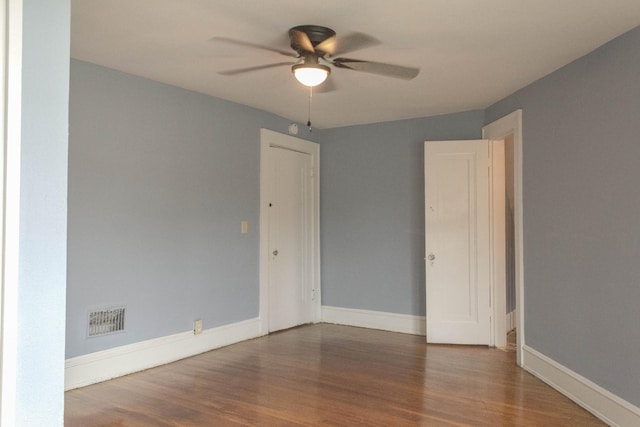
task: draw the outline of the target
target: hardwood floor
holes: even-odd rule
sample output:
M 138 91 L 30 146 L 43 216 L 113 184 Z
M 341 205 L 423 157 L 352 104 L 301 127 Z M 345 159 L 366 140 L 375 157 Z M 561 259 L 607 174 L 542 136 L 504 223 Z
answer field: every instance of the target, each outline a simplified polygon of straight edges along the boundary
M 603 424 L 571 401 L 515 365 L 515 352 L 481 347 L 425 345 L 424 337 L 336 325 L 321 324 L 300 327 L 216 350 L 167 365 L 65 393 L 65 426 L 311 426 L 322 425 L 345 426 L 599 426 Z

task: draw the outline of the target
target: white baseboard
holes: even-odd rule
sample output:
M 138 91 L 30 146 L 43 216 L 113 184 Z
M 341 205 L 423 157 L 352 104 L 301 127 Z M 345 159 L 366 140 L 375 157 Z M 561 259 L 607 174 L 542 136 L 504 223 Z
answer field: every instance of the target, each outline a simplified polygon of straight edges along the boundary
M 530 347 L 524 345 L 523 350 L 523 368 L 563 394 L 611 426 L 640 426 L 640 409 L 632 404 L 617 396 Z
M 322 306 L 322 322 L 375 329 L 419 335 L 426 335 L 426 321 L 425 316 L 418 316 L 392 313 L 357 309 L 344 308 L 327 306 Z
M 194 335 L 192 331 L 186 332 L 140 342 L 67 359 L 65 363 L 65 390 L 77 388 L 158 366 L 218 348 L 260 336 L 260 320 L 256 318 L 206 330 L 202 334 Z
M 232 324 L 206 330 L 201 334 L 195 335 L 190 331 L 131 344 L 68 359 L 65 363 L 65 390 L 75 389 L 165 364 L 208 351 L 263 335 L 261 331 L 259 318 L 256 318 Z M 322 311 L 322 322 L 333 323 L 421 335 L 425 335 L 425 317 L 364 310 L 358 310 L 323 306 Z

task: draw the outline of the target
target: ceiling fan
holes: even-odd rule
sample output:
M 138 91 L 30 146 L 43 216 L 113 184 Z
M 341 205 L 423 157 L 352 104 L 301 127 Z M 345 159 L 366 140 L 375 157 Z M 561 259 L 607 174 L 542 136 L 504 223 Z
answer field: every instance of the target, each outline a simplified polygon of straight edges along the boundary
M 306 86 L 313 87 L 323 83 L 331 72 L 331 68 L 323 63 L 329 64 L 336 68 L 351 70 L 408 80 L 415 78 L 420 70 L 416 68 L 392 64 L 340 57 L 336 56 L 381 43 L 372 37 L 361 33 L 352 33 L 338 39 L 334 30 L 326 27 L 314 25 L 299 25 L 288 30 L 290 45 L 294 52 L 263 45 L 225 37 L 216 37 L 212 39 L 237 45 L 270 51 L 297 59 L 294 61 L 280 62 L 224 71 L 219 73 L 225 75 L 234 75 L 287 65 L 291 66 L 292 72 L 298 81 Z

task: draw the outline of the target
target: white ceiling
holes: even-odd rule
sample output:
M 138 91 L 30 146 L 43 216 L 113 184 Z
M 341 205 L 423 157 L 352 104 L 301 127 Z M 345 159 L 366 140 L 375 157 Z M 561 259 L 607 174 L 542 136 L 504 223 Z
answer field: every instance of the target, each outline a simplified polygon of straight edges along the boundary
M 300 123 L 307 122 L 308 89 L 296 82 L 287 66 L 274 68 L 233 76 L 219 75 L 220 71 L 288 60 L 277 53 L 212 41 L 213 36 L 224 36 L 288 50 L 287 30 L 295 25 L 312 24 L 330 27 L 340 36 L 352 32 L 361 32 L 377 38 L 382 44 L 344 55 L 350 58 L 392 63 L 420 68 L 421 72 L 415 79 L 408 81 L 334 68 L 329 78 L 338 89 L 313 95 L 312 120 L 315 127 L 325 128 L 427 116 L 484 108 L 640 24 L 640 0 L 320 0 L 314 1 L 289 0 L 71 0 L 71 57 L 262 109 Z

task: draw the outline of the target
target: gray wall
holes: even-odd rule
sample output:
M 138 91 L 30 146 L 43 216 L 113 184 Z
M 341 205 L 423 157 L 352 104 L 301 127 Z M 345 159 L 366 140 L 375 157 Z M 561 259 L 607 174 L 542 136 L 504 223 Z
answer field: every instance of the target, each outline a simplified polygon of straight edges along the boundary
M 66 250 L 68 97 L 69 83 L 69 1 L 25 0 L 23 6 L 22 130 L 19 251 L 17 380 L 15 395 L 16 401 L 16 426 L 59 426 L 63 425 L 64 385 L 65 300 Z
M 640 407 L 640 385 L 637 356 L 640 352 L 640 196 L 637 189 L 640 175 L 640 26 L 586 56 L 525 88 L 488 109 L 486 122 L 490 122 L 518 108 L 523 108 L 524 267 L 526 340 L 528 345 L 636 405 Z
M 322 256 L 322 301 L 324 305 L 415 315 L 425 315 L 424 239 L 424 192 L 423 141 L 428 140 L 443 140 L 480 138 L 484 115 L 481 110 L 426 118 L 340 128 L 324 131 L 321 147 L 321 234 Z
M 202 318 L 206 329 L 258 316 L 259 188 L 260 127 L 286 132 L 288 121 L 261 111 L 72 59 L 71 65 L 68 241 L 67 358 L 134 342 L 191 330 L 193 320 Z M 86 339 L 87 310 L 123 303 L 127 307 L 126 333 Z M 249 233 L 244 235 L 239 232 L 242 219 L 248 221 Z

